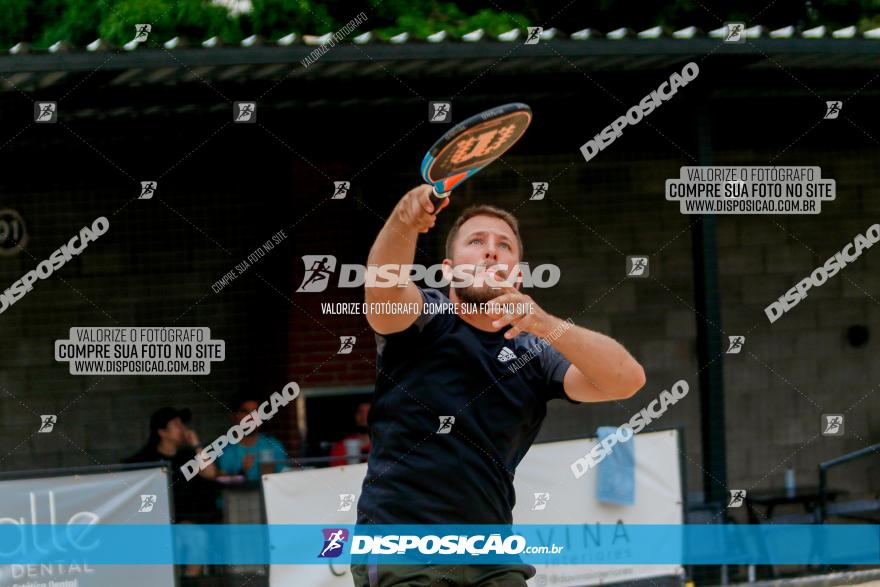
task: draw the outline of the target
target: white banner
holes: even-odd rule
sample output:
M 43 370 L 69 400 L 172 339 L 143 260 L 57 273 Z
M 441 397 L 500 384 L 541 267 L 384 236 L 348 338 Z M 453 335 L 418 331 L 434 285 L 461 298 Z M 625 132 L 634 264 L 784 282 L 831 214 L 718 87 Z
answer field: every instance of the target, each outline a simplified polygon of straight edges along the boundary
M 597 441 L 593 438 L 534 445 L 517 469 L 515 483 L 517 504 L 514 510 L 514 524 L 588 524 L 583 536 L 567 536 L 566 540 L 595 554 L 597 559 L 611 564 L 561 565 L 535 565 L 539 573 L 528 583 L 534 586 L 577 587 L 663 576 L 683 574 L 683 568 L 677 565 L 649 565 L 613 564 L 615 557 L 625 558 L 628 540 L 625 536 L 625 524 L 683 524 L 682 494 L 678 439 L 676 431 L 639 433 L 631 442 L 635 442 L 635 504 L 631 506 L 607 505 L 596 500 L 597 469 L 592 469 L 579 479 L 575 479 L 568 464 L 588 453 Z M 330 527 L 356 524 L 356 506 L 367 465 L 355 465 L 263 475 L 263 487 L 268 524 L 318 524 Z M 271 565 L 270 572 L 270 587 L 352 587 L 352 580 L 347 563 L 307 565 Z M 623 523 L 624 532 L 599 534 L 593 525 Z M 549 499 L 535 498 L 535 493 L 549 494 Z M 320 544 L 316 542 L 316 559 Z
M 170 524 L 167 470 L 158 468 L 116 472 L 0 481 L 0 524 L 23 525 L 40 524 Z M 0 565 L 0 587 L 64 586 L 74 587 L 175 587 L 173 567 L 169 565 L 107 565 L 87 564 L 72 552 L 68 564 L 22 564 Z
M 592 469 L 576 480 L 568 465 L 589 452 L 597 442 L 595 438 L 538 445 L 528 452 L 517 470 L 515 484 L 518 501 L 514 510 L 514 522 L 521 524 L 587 524 L 582 535 L 565 537 L 572 547 L 589 552 L 597 563 L 606 561 L 611 564 L 595 564 L 535 565 L 539 572 L 528 584 L 537 586 L 577 587 L 643 579 L 658 576 L 683 575 L 684 571 L 680 565 L 653 565 L 613 564 L 616 559 L 622 561 L 629 557 L 629 542 L 624 526 L 634 524 L 683 524 L 683 500 L 677 431 L 641 432 L 633 437 L 635 452 L 635 502 L 631 507 L 597 502 L 597 469 Z M 601 534 L 595 524 L 612 525 L 621 523 L 623 527 L 613 531 L 606 527 Z M 534 493 L 549 494 L 549 499 L 536 498 Z

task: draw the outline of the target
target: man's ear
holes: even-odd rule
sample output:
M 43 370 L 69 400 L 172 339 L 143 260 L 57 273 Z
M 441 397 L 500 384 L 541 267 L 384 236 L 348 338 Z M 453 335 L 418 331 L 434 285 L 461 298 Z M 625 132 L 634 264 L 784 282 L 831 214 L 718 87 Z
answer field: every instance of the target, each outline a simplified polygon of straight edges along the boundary
M 451 283 L 453 277 L 452 266 L 453 268 L 453 263 L 451 259 L 445 258 L 442 262 L 442 269 L 444 280 Z

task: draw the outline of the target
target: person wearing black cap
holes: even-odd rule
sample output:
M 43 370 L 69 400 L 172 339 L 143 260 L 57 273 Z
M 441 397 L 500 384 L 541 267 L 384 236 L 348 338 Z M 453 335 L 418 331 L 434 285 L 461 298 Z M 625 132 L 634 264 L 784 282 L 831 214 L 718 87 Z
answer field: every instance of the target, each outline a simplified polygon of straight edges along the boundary
M 130 463 L 170 461 L 174 522 L 199 524 L 214 523 L 218 521 L 218 511 L 216 505 L 218 491 L 212 480 L 217 476 L 218 472 L 214 463 L 207 467 L 191 480 L 187 481 L 180 468 L 201 450 L 198 436 L 195 431 L 185 424 L 191 420 L 192 415 L 189 409 L 178 410 L 171 407 L 163 407 L 152 414 L 150 421 L 150 435 L 145 447 L 122 462 Z M 187 565 L 185 576 L 196 576 L 201 574 L 201 565 Z

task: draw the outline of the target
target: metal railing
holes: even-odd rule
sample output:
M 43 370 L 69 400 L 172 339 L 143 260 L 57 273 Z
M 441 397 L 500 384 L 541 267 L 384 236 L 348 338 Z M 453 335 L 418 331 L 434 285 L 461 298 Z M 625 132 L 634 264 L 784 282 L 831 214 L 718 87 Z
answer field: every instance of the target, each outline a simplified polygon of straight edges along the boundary
M 880 455 L 880 444 L 875 444 L 821 463 L 818 465 L 819 473 L 819 502 L 815 512 L 816 519 L 816 523 L 824 525 L 827 514 L 827 478 L 829 469 L 863 458 L 872 454 Z

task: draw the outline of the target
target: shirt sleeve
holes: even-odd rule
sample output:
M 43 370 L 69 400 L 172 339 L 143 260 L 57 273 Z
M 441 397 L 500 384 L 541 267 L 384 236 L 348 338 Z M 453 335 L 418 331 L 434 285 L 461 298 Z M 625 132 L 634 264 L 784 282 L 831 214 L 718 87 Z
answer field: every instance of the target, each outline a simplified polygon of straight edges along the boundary
M 546 399 L 564 399 L 572 403 L 576 404 L 583 403 L 572 399 L 565 393 L 564 386 L 564 379 L 565 375 L 572 363 L 553 347 L 543 341 L 538 342 L 543 347 L 539 353 L 539 367 L 544 384 Z
M 220 456 L 217 461 L 218 468 L 226 474 L 230 475 L 234 475 L 241 472 L 241 463 L 236 450 L 231 446 L 227 446 L 224 451 Z
M 419 317 L 415 320 L 414 324 L 418 329 L 420 333 L 424 328 L 437 314 L 445 313 L 441 311 L 445 304 L 451 303 L 449 299 L 441 292 L 435 289 L 425 288 L 418 288 L 423 300 L 423 305 Z
M 402 331 L 384 335 L 374 332 L 378 354 L 383 354 L 385 346 L 389 340 L 405 340 L 409 337 L 421 335 L 429 324 L 439 315 L 449 316 L 451 312 L 451 302 L 443 293 L 435 289 L 427 288 L 418 288 L 423 302 L 419 315 L 411 326 Z M 436 328 L 435 324 L 432 328 Z

